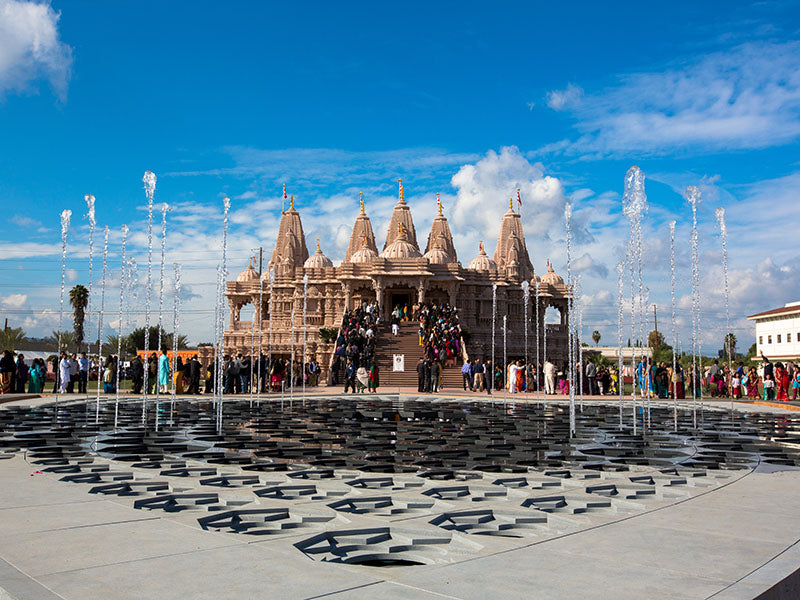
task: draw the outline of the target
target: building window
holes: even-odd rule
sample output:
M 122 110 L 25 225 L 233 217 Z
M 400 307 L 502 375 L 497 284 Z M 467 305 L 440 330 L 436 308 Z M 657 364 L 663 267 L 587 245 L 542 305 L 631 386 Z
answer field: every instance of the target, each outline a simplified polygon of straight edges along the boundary
M 772 344 L 772 336 L 770 335 L 768 335 L 768 342 L 766 343 L 771 344 Z
M 759 336 L 759 345 L 763 345 L 763 336 Z
M 777 343 L 781 343 L 781 334 L 777 334 Z
M 791 333 L 787 333 L 787 335 L 786 339 L 787 343 L 791 343 Z

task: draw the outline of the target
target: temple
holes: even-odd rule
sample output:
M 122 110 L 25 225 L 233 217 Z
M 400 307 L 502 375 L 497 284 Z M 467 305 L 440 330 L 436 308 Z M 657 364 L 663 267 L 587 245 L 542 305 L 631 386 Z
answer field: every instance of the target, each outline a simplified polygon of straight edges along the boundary
M 458 308 L 464 333 L 465 357 L 491 358 L 493 289 L 496 284 L 497 321 L 495 335 L 495 357 L 502 361 L 503 346 L 502 317 L 507 316 L 506 350 L 508 358 L 521 358 L 525 355 L 524 281 L 529 283 L 527 355 L 532 362 L 536 356 L 536 287 L 538 283 L 540 360 L 565 361 L 567 357 L 567 321 L 569 290 L 550 263 L 541 278 L 536 274 L 526 245 L 520 214 L 514 210 L 512 199 L 503 217 L 493 256 L 486 254 L 482 241 L 477 255 L 464 267 L 458 259 L 450 227 L 437 193 L 436 214 L 422 252 L 409 205 L 405 202 L 402 182 L 381 252 L 362 197 L 344 260 L 337 266 L 323 254 L 318 239 L 314 253 L 309 255 L 300 215 L 291 199 L 289 208 L 282 213 L 276 242 L 266 270 L 260 274 L 251 263 L 232 281 L 227 282 L 225 291 L 231 315 L 224 337 L 225 353 L 251 354 L 251 349 L 288 358 L 294 349 L 294 359 L 300 360 L 306 342 L 306 360 L 313 357 L 325 370 L 335 348 L 320 338 L 320 328 L 339 328 L 344 311 L 368 302 L 376 302 L 386 323 L 393 307 L 425 302 L 448 303 Z M 545 325 L 545 308 L 554 306 L 560 314 L 560 323 Z M 256 323 L 239 319 L 243 306 L 253 305 Z M 405 356 L 406 370 L 413 370 L 418 356 Z M 306 304 L 304 328 L 304 297 Z

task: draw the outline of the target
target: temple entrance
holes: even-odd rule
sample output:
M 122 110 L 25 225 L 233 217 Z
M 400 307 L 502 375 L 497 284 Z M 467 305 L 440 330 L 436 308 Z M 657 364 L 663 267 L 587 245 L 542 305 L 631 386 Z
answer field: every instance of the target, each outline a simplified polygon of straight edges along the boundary
M 404 286 L 402 287 L 396 287 L 387 289 L 385 295 L 387 302 L 385 309 L 387 318 L 397 305 L 402 309 L 407 306 L 409 318 L 411 315 L 413 306 L 417 300 L 418 294 L 416 289 Z
M 362 287 L 353 291 L 351 298 L 351 309 L 361 308 L 364 303 L 374 303 L 376 300 L 376 295 L 374 289 L 370 287 Z

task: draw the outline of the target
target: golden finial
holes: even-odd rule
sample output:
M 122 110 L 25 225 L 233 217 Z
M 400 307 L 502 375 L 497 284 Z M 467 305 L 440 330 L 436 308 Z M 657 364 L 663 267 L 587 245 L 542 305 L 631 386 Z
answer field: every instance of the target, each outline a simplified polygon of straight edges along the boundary
M 293 210 L 294 208 L 294 199 L 292 194 L 290 197 L 290 210 Z
M 436 193 L 438 215 L 442 216 L 442 205 L 439 192 Z
M 402 184 L 402 179 L 398 179 L 399 187 L 399 198 L 400 202 L 404 202 L 404 190 Z
M 359 192 L 360 210 L 361 214 L 365 214 L 365 207 L 363 199 L 363 195 L 362 192 Z
M 509 200 L 509 210 L 513 211 L 513 197 L 510 197 Z
M 317 252 L 321 253 L 320 240 L 317 236 L 316 240 Z
M 479 242 L 479 251 L 482 252 L 484 251 L 483 241 L 481 239 Z

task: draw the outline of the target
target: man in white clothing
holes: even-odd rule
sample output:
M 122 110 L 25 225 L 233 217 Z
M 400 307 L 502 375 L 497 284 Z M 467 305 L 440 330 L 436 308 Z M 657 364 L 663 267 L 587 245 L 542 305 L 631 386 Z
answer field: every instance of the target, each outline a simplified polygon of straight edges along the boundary
M 71 365 L 66 353 L 67 352 L 62 352 L 59 364 L 60 394 L 66 393 L 68 385 L 70 381 L 70 369 Z
M 546 361 L 544 366 L 545 384 L 545 394 L 555 394 L 555 366 L 550 361 Z

